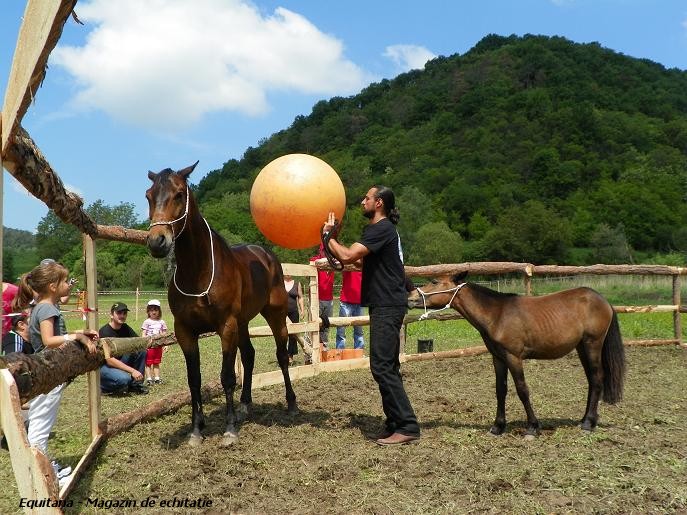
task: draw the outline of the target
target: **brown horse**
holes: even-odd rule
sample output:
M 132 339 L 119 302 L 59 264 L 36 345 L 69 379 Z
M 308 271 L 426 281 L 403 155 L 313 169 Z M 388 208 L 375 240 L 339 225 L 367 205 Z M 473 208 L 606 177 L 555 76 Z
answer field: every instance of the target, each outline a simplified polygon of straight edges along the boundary
M 586 410 L 580 426 L 584 430 L 591 431 L 596 427 L 598 419 L 598 405 L 601 394 L 605 402 L 615 404 L 622 399 L 625 370 L 624 350 L 616 314 L 610 304 L 596 291 L 585 287 L 577 288 L 537 297 L 501 293 L 473 283 L 463 282 L 468 272 L 444 278 L 417 289 L 409 296 L 409 307 L 440 308 L 452 307 L 478 330 L 492 356 L 496 379 L 497 412 L 494 424 L 489 431 L 497 436 L 503 433 L 506 425 L 505 404 L 508 370 L 514 380 L 517 393 L 527 414 L 526 438 L 538 434 L 539 422 L 531 405 L 523 370 L 523 359 L 558 359 L 576 349 L 588 380 L 588 392 Z
M 277 347 L 276 356 L 283 375 L 289 413 L 296 413 L 296 397 L 289 378 L 287 344 L 287 294 L 284 287 L 282 268 L 278 258 L 271 252 L 257 245 L 241 245 L 229 247 L 200 214 L 187 180 L 197 163 L 177 172 L 167 169 L 148 175 L 153 184 L 146 192 L 149 208 L 150 227 L 147 243 L 150 254 L 157 258 L 166 257 L 173 247 L 177 265 L 168 292 L 169 305 L 174 316 L 174 329 L 185 358 L 192 405 L 192 429 L 188 441 L 195 446 L 202 440 L 201 432 L 205 425 L 201 397 L 201 380 L 198 338 L 201 333 L 214 331 L 220 336 L 222 345 L 222 361 L 221 380 L 226 398 L 226 427 L 222 444 L 227 446 L 237 439 L 237 413 L 242 416 L 249 412 L 252 400 L 251 391 L 255 352 L 249 337 L 248 323 L 260 312 L 273 332 Z M 244 381 L 238 410 L 234 411 L 233 394 L 236 384 L 234 364 L 238 347 L 244 369 Z

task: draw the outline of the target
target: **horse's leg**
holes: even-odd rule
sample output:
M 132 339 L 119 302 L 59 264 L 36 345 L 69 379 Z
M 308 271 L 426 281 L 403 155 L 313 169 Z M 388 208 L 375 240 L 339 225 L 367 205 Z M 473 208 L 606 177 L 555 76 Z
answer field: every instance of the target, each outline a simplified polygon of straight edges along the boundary
M 598 340 L 592 342 L 584 340 L 578 344 L 577 349 L 578 355 L 584 369 L 588 383 L 588 391 L 587 402 L 584 416 L 580 423 L 582 429 L 586 431 L 591 431 L 596 427 L 598 420 L 598 405 L 602 390 L 603 378 L 603 370 L 601 366 L 601 347 Z
M 201 388 L 200 356 L 198 344 L 198 338 L 178 325 L 175 325 L 175 333 L 185 358 L 187 373 L 187 379 L 191 396 L 192 418 L 192 429 L 189 435 L 189 444 L 192 446 L 200 445 L 202 441 L 202 436 L 201 432 L 205 426 L 205 422 L 202 405 Z
M 288 351 L 287 347 L 288 339 L 288 331 L 286 323 L 286 313 L 279 309 L 271 309 L 268 305 L 261 313 L 266 320 L 271 329 L 275 339 L 276 347 L 276 357 L 283 375 L 288 409 L 289 414 L 296 414 L 298 410 L 296 402 L 296 396 L 290 381 Z
M 504 432 L 506 425 L 505 403 L 507 392 L 507 376 L 508 370 L 505 361 L 492 354 L 492 357 L 496 380 L 496 390 L 497 406 L 496 417 L 493 425 L 490 429 L 490 433 L 496 435 L 500 435 Z
M 239 346 L 243 368 L 243 381 L 242 385 L 240 403 L 237 409 L 237 421 L 241 422 L 251 413 L 252 407 L 252 379 L 254 367 L 255 354 L 255 350 L 250 340 L 247 326 L 240 329 L 239 338 Z
M 513 378 L 517 393 L 523 405 L 527 416 L 527 427 L 525 437 L 527 439 L 535 437 L 539 431 L 539 422 L 535 414 L 529 398 L 529 390 L 525 380 L 523 368 L 523 360 L 511 354 L 506 354 L 506 363 L 510 371 Z
M 226 425 L 221 445 L 226 446 L 230 445 L 238 439 L 238 432 L 236 426 L 236 416 L 233 401 L 233 396 L 236 385 L 236 376 L 235 367 L 238 339 L 239 341 L 239 330 L 237 322 L 233 317 L 225 322 L 225 324 L 220 334 L 222 345 L 222 358 L 221 381 L 225 393 L 226 407 Z

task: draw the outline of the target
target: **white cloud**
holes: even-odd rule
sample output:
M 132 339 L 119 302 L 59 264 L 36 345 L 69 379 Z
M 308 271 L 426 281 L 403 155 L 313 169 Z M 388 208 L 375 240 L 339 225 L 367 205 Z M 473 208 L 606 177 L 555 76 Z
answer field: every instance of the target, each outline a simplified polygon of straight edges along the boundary
M 427 61 L 437 57 L 434 53 L 422 46 L 398 44 L 396 45 L 387 46 L 383 55 L 393 61 L 399 70 L 404 72 L 413 69 L 422 69 Z
M 217 111 L 236 111 L 251 116 L 264 115 L 270 108 L 266 95 L 271 91 L 293 91 L 305 94 L 338 95 L 355 93 L 372 79 L 355 64 L 344 57 L 342 41 L 320 31 L 303 16 L 280 7 L 270 16 L 264 16 L 251 4 L 243 0 L 93 0 L 78 4 L 76 11 L 82 22 L 96 26 L 88 35 L 84 47 L 60 46 L 53 53 L 53 63 L 63 67 L 75 78 L 78 88 L 74 101 L 78 107 L 104 110 L 112 117 L 136 125 L 156 129 L 176 129 L 198 121 L 205 114 Z

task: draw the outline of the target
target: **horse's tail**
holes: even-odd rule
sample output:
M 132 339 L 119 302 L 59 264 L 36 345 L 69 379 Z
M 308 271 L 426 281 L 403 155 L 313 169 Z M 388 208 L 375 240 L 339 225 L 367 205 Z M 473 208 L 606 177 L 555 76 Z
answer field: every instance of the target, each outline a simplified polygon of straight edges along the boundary
M 622 400 L 624 381 L 626 369 L 625 352 L 618 322 L 617 315 L 614 310 L 612 318 L 602 349 L 603 385 L 603 401 L 610 404 L 615 404 Z

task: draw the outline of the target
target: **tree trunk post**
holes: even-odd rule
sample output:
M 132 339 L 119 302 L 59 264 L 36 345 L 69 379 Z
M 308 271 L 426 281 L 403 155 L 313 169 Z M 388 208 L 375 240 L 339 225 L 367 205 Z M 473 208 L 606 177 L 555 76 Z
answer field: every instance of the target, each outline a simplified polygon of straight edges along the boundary
M 87 325 L 88 329 L 97 330 L 98 319 L 97 312 L 97 287 L 96 256 L 95 241 L 89 236 L 83 233 L 83 242 L 87 297 L 86 309 Z M 89 419 L 91 434 L 93 439 L 101 433 L 100 425 L 101 419 L 100 374 L 99 369 L 88 371 L 88 379 Z
M 673 322 L 675 338 L 680 346 L 684 347 L 682 340 L 681 315 L 680 311 L 681 299 L 681 276 L 676 274 L 672 276 L 673 282 L 673 303 L 676 307 L 676 309 L 673 313 Z

